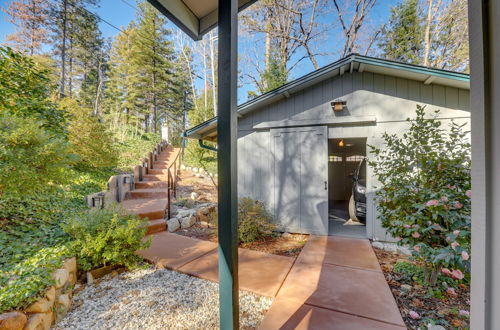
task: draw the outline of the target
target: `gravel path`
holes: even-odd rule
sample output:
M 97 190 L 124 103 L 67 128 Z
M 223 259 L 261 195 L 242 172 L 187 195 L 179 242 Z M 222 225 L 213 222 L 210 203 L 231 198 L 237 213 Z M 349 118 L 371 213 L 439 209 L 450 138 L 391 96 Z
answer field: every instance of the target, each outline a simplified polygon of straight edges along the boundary
M 56 325 L 54 329 L 217 329 L 219 325 L 218 300 L 218 284 L 165 269 L 156 270 L 151 268 L 123 273 L 112 278 L 106 278 L 97 284 L 87 286 L 74 297 L 72 310 Z M 242 329 L 251 329 L 257 327 L 262 320 L 265 312 L 269 309 L 272 299 L 241 291 L 240 296 L 240 323 Z

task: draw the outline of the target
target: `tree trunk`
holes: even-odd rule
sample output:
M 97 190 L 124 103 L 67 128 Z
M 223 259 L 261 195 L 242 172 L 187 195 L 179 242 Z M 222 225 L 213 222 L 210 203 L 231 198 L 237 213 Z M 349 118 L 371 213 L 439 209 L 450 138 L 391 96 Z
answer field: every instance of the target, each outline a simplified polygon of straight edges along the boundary
M 429 63 L 429 57 L 431 44 L 430 37 L 430 33 L 432 21 L 433 0 L 428 0 L 428 7 L 424 37 L 424 46 L 423 65 L 428 67 Z
M 67 18 L 67 0 L 63 0 L 63 33 L 62 37 L 61 56 L 61 75 L 60 90 L 60 94 L 63 95 L 65 94 L 65 83 L 66 77 L 65 77 L 66 45 L 66 40 Z
M 210 40 L 211 66 L 212 86 L 212 92 L 214 116 L 217 116 L 217 107 L 216 92 L 215 67 L 214 40 L 215 36 L 212 29 L 210 33 Z

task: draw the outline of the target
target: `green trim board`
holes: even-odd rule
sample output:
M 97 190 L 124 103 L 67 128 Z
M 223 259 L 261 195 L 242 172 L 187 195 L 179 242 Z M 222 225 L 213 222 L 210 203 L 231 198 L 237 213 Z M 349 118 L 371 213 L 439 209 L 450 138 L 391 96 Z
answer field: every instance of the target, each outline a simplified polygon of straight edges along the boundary
M 356 54 L 352 54 L 290 82 L 278 88 L 261 95 L 246 102 L 238 106 L 238 113 L 242 115 L 287 97 L 301 90 L 335 76 L 342 75 L 351 70 L 379 73 L 382 73 L 386 75 L 418 81 L 427 84 L 433 84 L 445 86 L 456 87 L 467 90 L 470 89 L 470 78 L 468 74 L 426 67 L 366 56 Z M 184 133 L 186 137 L 194 139 L 204 139 L 215 142 L 216 138 L 217 117 L 215 117 L 185 131 Z

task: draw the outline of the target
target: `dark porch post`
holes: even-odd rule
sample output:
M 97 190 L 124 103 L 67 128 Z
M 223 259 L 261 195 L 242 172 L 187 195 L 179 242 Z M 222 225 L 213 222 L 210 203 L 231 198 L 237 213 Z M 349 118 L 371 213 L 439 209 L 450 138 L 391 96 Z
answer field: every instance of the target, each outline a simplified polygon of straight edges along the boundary
M 238 329 L 239 325 L 238 269 L 237 238 L 237 133 L 237 20 L 238 0 L 219 0 L 218 19 L 219 24 L 218 59 L 218 173 L 218 230 L 219 246 L 218 250 L 219 260 L 220 306 L 220 329 Z

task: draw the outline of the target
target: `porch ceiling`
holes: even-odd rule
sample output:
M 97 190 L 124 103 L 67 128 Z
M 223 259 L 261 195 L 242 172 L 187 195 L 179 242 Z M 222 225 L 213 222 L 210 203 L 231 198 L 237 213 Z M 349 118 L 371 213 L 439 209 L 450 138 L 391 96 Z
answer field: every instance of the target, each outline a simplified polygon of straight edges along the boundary
M 147 0 L 156 8 L 179 27 L 194 40 L 200 40 L 203 36 L 206 33 L 216 26 L 218 18 L 217 12 L 218 8 L 218 0 Z M 242 10 L 255 2 L 257 0 L 239 0 L 239 10 Z

